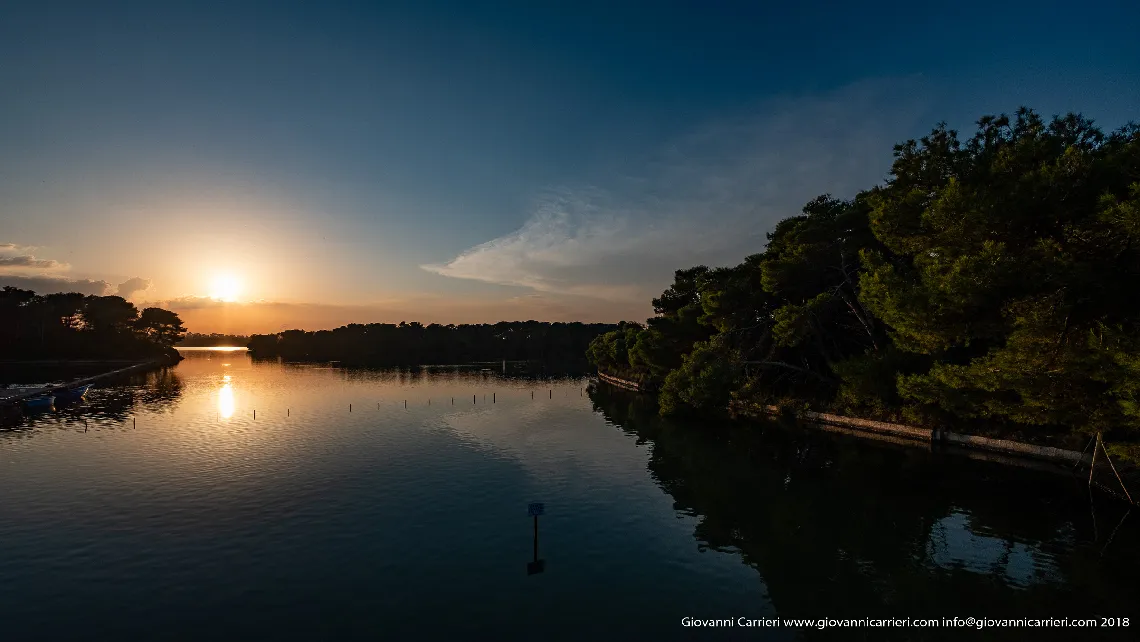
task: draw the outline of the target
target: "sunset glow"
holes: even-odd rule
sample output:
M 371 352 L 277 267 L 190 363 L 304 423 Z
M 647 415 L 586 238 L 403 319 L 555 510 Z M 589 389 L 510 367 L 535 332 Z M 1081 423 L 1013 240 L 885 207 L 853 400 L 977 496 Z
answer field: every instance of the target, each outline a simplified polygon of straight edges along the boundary
M 241 285 L 239 280 L 232 275 L 219 275 L 214 278 L 211 288 L 210 297 L 219 301 L 232 302 L 237 301 L 241 293 Z

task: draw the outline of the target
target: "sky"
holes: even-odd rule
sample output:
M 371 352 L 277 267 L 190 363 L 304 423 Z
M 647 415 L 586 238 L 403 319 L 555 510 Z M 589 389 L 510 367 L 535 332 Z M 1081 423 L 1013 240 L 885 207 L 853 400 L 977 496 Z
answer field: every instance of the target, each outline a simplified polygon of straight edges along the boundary
M 895 143 L 922 135 L 941 121 L 968 133 L 978 117 L 1030 106 L 1046 116 L 1077 111 L 1110 130 L 1140 117 L 1140 4 L 1133 2 L 944 3 L 522 2 L 40 2 L 0 3 L 0 285 L 125 296 L 141 307 L 155 305 L 178 311 L 192 331 L 241 333 L 328 328 L 351 322 L 640 321 L 653 314 L 650 300 L 670 285 L 674 270 L 695 265 L 731 265 L 764 248 L 767 231 L 819 193 L 845 197 L 886 180 Z

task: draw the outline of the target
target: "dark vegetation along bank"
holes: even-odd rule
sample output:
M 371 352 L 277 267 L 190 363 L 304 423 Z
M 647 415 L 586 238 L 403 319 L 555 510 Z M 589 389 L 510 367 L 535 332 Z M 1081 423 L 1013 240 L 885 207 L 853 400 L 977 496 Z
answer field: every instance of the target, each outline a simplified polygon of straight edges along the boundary
M 346 364 L 385 365 L 458 364 L 483 361 L 533 361 L 562 366 L 587 365 L 583 356 L 594 338 L 619 326 L 612 324 L 555 323 L 528 321 L 490 324 L 448 325 L 411 323 L 389 324 L 353 324 L 330 330 L 312 332 L 293 330 L 271 335 L 253 335 L 247 345 L 255 357 L 280 357 L 291 360 L 335 360 Z
M 1136 460 L 1140 450 L 1140 175 L 1140 128 L 1131 126 L 1107 135 L 1081 116 L 1071 115 L 1048 122 L 1024 108 L 1012 117 L 984 117 L 968 140 L 940 125 L 925 138 L 897 145 L 889 180 L 846 201 L 823 195 L 774 227 L 765 249 L 732 267 L 677 270 L 674 283 L 653 304 L 656 315 L 644 325 L 628 323 L 595 339 L 587 356 L 601 370 L 657 390 L 662 413 L 721 412 L 730 405 L 761 407 L 768 404 L 1001 437 L 1081 450 L 1093 434 L 1101 433 L 1110 451 Z
M 4 360 L 155 359 L 176 362 L 181 358 L 172 346 L 182 339 L 185 329 L 177 313 L 151 306 L 140 311 L 133 304 L 119 296 L 99 296 L 70 293 L 38 295 L 34 292 L 8 286 L 0 290 L 0 353 Z

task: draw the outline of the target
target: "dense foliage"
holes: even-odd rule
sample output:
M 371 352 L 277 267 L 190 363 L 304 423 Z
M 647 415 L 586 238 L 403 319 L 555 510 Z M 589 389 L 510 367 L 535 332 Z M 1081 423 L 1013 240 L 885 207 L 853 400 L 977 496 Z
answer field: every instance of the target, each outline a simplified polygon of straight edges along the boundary
M 187 333 L 184 337 L 177 345 L 181 347 L 207 347 L 230 346 L 240 347 L 248 345 L 249 337 L 241 335 L 231 335 L 220 333 Z
M 336 360 L 345 363 L 376 365 L 459 364 L 481 361 L 540 361 L 548 363 L 571 364 L 584 362 L 583 354 L 592 339 L 616 327 L 611 324 L 555 323 L 528 321 L 490 324 L 448 325 L 411 323 L 389 324 L 352 324 L 334 329 L 312 332 L 293 330 L 271 335 L 253 335 L 247 346 L 255 356 L 277 356 L 292 360 Z
M 844 201 L 822 195 L 774 227 L 765 250 L 730 268 L 678 270 L 674 283 L 654 304 L 656 315 L 646 326 L 627 325 L 596 340 L 586 354 L 601 370 L 625 373 L 659 386 L 662 412 L 721 410 L 733 399 L 753 403 L 791 402 L 858 415 L 934 425 L 969 422 L 991 432 L 1029 437 L 1102 431 L 1124 440 L 1136 439 L 1140 424 L 1140 298 L 1130 295 L 1140 278 L 1140 128 L 1130 126 L 1107 135 L 1081 116 L 1069 115 L 1048 122 L 1024 108 L 1011 117 L 984 117 L 968 141 L 942 125 L 920 140 L 898 144 L 888 181 Z
M 70 293 L 39 295 L 32 291 L 8 286 L 0 290 L 0 353 L 7 359 L 56 359 L 97 358 L 114 359 L 156 357 L 179 358 L 172 346 L 182 339 L 185 329 L 178 315 L 168 310 L 152 307 L 139 311 L 133 304 L 118 296 L 99 296 Z

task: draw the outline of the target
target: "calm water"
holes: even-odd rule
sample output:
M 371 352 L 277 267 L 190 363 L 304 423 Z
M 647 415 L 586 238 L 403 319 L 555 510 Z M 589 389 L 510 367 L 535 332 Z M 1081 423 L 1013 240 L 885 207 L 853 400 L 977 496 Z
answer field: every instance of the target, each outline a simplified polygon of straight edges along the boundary
M 10 425 L 0 436 L 0 640 L 482 640 L 793 639 L 814 633 L 750 629 L 693 630 L 681 626 L 682 617 L 1131 617 L 1135 634 L 1140 600 L 1140 517 L 1101 497 L 1092 504 L 1085 488 L 1069 477 L 776 426 L 675 425 L 658 421 L 645 399 L 611 390 L 586 391 L 582 379 L 535 380 L 470 369 L 371 371 L 253 362 L 245 353 L 198 350 L 175 368 L 91 391 L 88 401 Z M 972 639 L 1010 638 L 1011 631 L 844 631 L 843 638 Z M 527 575 L 534 551 L 530 501 L 545 502 L 538 547 L 546 571 Z M 1067 632 L 1070 639 L 1099 639 L 1106 631 Z

